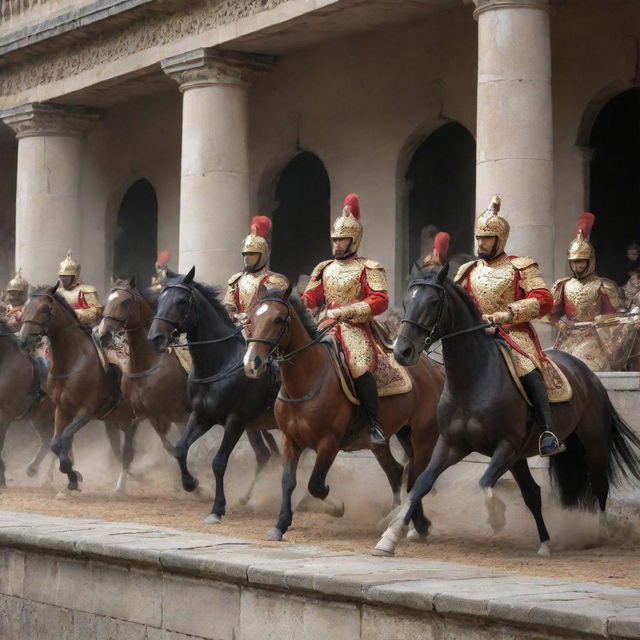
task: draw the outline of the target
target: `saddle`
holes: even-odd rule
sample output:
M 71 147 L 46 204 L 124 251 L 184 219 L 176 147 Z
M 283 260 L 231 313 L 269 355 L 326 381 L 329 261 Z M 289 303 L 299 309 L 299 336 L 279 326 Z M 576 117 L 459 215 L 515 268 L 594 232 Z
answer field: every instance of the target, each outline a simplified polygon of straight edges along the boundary
M 543 363 L 543 369 L 542 373 L 550 403 L 568 402 L 572 397 L 573 391 L 570 383 L 566 376 L 559 366 L 548 357 Z M 516 387 L 529 406 L 532 405 L 517 374 L 511 355 L 512 350 L 507 343 L 502 340 L 496 340 L 496 343 Z
M 382 397 L 407 393 L 412 390 L 413 384 L 411 378 L 406 370 L 398 364 L 390 353 L 377 344 L 378 352 L 377 364 L 373 374 L 378 388 L 378 397 Z M 323 338 L 322 342 L 328 350 L 333 368 L 339 380 L 343 392 L 349 401 L 356 406 L 360 404 L 355 387 L 344 353 L 335 337 L 329 334 Z

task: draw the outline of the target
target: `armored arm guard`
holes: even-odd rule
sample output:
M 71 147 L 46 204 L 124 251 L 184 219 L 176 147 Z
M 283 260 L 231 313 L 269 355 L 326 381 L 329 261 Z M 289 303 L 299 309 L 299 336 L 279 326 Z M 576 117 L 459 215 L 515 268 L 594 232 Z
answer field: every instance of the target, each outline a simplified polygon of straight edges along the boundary
M 242 271 L 233 275 L 227 282 L 227 288 L 223 300 L 223 304 L 229 313 L 230 315 L 236 313 L 239 311 L 237 307 L 235 292 L 237 282 L 242 275 Z
M 519 273 L 519 287 L 526 296 L 506 306 L 512 315 L 512 324 L 518 324 L 528 322 L 546 315 L 553 308 L 553 298 L 540 273 L 537 263 L 530 258 L 512 258 L 512 263 Z
M 565 284 L 569 278 L 562 278 L 554 283 L 552 292 L 553 300 L 553 304 L 552 309 L 549 313 L 549 318 L 552 323 L 555 324 L 566 314 L 564 296 L 564 288 Z
M 78 294 L 78 299 L 76 304 L 74 310 L 79 321 L 83 324 L 92 324 L 98 321 L 101 317 L 103 308 L 98 298 L 96 289 L 88 285 L 82 285 Z
M 333 261 L 329 260 L 320 263 L 314 268 L 304 292 L 302 298 L 308 309 L 315 309 L 324 305 L 324 289 L 322 281 L 322 275 L 325 268 Z
M 601 278 L 602 283 L 601 288 L 603 296 L 607 298 L 612 311 L 610 312 L 627 312 L 627 306 L 625 300 L 624 292 L 620 286 L 612 280 L 605 278 Z

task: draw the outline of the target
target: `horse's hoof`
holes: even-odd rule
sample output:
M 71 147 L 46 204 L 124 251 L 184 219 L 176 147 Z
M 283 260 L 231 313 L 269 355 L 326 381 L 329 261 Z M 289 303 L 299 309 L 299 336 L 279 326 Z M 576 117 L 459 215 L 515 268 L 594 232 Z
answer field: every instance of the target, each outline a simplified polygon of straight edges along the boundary
M 284 535 L 277 527 L 273 527 L 272 529 L 267 532 L 266 537 L 267 540 L 276 541 L 280 541 L 283 539 L 283 535 Z
M 28 477 L 32 477 L 36 476 L 38 471 L 38 467 L 31 465 L 27 467 L 26 472 L 26 473 Z
M 222 516 L 221 516 L 217 514 L 211 513 L 202 521 L 206 524 L 221 524 L 222 522 Z
M 380 548 L 380 543 L 372 550 L 371 554 L 372 556 L 381 557 L 395 557 L 395 550 L 389 550 L 385 548 Z
M 325 512 L 332 517 L 339 518 L 344 517 L 345 509 L 344 502 L 336 500 L 331 502 L 327 503 Z
M 61 490 L 56 494 L 55 499 L 58 500 L 67 499 L 73 496 L 73 491 L 67 487 L 65 487 L 65 488 Z
M 407 540 L 412 542 L 424 544 L 428 543 L 428 532 L 422 534 L 415 529 L 416 528 L 411 528 L 406 537 Z
M 195 478 L 191 479 L 193 480 L 183 480 L 182 485 L 184 490 L 190 493 L 195 491 L 199 486 L 199 481 Z
M 549 545 L 548 542 L 542 542 L 538 550 L 537 555 L 543 557 L 550 557 L 551 555 L 551 550 Z

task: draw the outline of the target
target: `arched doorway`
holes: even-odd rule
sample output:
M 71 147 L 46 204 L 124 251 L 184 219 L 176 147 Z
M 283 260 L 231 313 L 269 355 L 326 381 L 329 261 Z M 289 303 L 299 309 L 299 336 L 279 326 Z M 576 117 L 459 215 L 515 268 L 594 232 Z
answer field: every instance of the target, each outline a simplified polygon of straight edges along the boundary
M 590 168 L 590 210 L 598 217 L 592 233 L 592 242 L 596 250 L 598 273 L 623 284 L 628 280 L 625 248 L 633 242 L 640 243 L 640 88 L 633 88 L 622 93 L 610 100 L 598 114 L 591 133 L 590 142 L 593 152 Z
M 114 243 L 114 253 L 113 270 L 116 277 L 130 277 L 135 275 L 140 286 L 147 286 L 154 272 L 154 266 L 157 255 L 157 213 L 158 207 L 155 191 L 150 182 L 145 179 L 140 179 L 129 188 L 123 198 L 118 211 Z
M 302 152 L 290 161 L 283 171 L 277 184 L 275 196 L 278 206 L 273 212 L 272 255 L 271 264 L 272 270 L 285 274 L 295 286 L 300 274 L 310 274 L 317 263 L 327 258 L 330 250 L 329 236 L 330 228 L 330 182 L 325 166 L 317 156 L 309 152 Z
M 415 151 L 406 174 L 408 193 L 408 233 L 409 265 L 423 256 L 426 252 L 431 250 L 433 237 L 437 231 L 446 231 L 451 235 L 450 255 L 473 252 L 473 229 L 475 213 L 475 190 L 476 152 L 474 139 L 467 129 L 458 123 L 452 122 L 441 127 L 431 134 Z

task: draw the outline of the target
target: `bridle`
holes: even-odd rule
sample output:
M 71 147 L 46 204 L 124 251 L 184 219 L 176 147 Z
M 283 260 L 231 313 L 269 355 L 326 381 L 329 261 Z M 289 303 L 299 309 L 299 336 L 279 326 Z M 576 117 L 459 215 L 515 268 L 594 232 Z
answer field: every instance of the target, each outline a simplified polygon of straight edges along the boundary
M 127 328 L 127 325 L 131 317 L 133 305 L 130 305 L 126 316 L 122 318 L 109 314 L 103 314 L 103 319 L 109 319 L 119 324 L 122 328 L 121 330 L 126 333 L 130 333 L 139 330 L 143 328 L 142 323 L 133 328 Z M 118 291 L 126 293 L 135 301 L 138 312 L 138 317 L 140 317 L 140 301 L 138 295 L 133 290 L 123 287 L 114 287 L 111 291 L 111 293 Z
M 424 279 L 415 279 L 410 282 L 408 288 L 409 291 L 415 287 L 425 286 L 433 288 L 442 293 L 439 296 L 439 305 L 436 320 L 430 328 L 419 322 L 404 317 L 400 322 L 415 326 L 424 331 L 428 335 L 425 339 L 425 347 L 429 350 L 434 342 L 434 338 L 444 314 L 449 312 L 446 293 L 444 286 L 430 280 Z M 496 326 L 495 322 L 486 322 L 477 325 L 443 335 L 439 338 L 436 338 L 435 341 L 448 339 L 452 337 Z
M 23 324 L 38 326 L 38 335 L 49 335 L 49 336 L 61 333 L 68 329 L 81 326 L 81 323 L 77 322 L 73 323 L 54 332 L 49 332 L 49 324 L 53 315 L 53 310 L 55 299 L 52 294 L 41 292 L 31 293 L 29 297 L 43 297 L 48 299 L 51 304 L 50 305 L 47 310 L 47 317 L 45 322 L 41 323 L 34 320 L 25 319 L 21 320 Z

